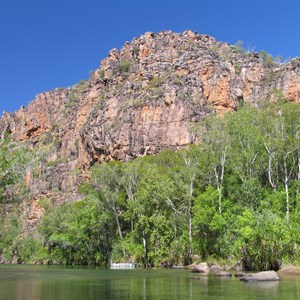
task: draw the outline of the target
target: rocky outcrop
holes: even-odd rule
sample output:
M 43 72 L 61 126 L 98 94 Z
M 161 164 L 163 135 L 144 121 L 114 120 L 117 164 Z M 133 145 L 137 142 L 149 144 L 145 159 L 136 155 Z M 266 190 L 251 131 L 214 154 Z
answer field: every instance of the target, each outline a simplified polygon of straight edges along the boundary
M 77 185 L 88 178 L 90 165 L 97 161 L 120 160 L 127 161 L 139 156 L 157 153 L 166 149 L 179 149 L 191 143 L 197 143 L 198 138 L 192 130 L 193 124 L 200 122 L 208 114 L 212 112 L 222 113 L 235 110 L 246 102 L 256 107 L 262 100 L 269 99 L 273 101 L 284 98 L 300 103 L 300 59 L 295 59 L 285 64 L 276 63 L 269 57 L 253 52 L 247 52 L 241 48 L 217 41 L 210 36 L 187 31 L 180 34 L 169 31 L 163 31 L 156 34 L 149 32 L 125 44 L 121 50 L 113 49 L 101 63 L 100 67 L 94 72 L 89 80 L 80 82 L 72 87 L 46 92 L 39 95 L 26 107 L 22 107 L 14 113 L 4 113 L 0 121 L 0 137 L 9 132 L 12 139 L 28 143 L 30 147 L 40 152 L 43 158 L 40 164 L 38 174 L 28 171 L 26 181 L 29 191 L 29 198 L 36 200 L 46 196 L 58 204 L 65 201 L 81 199 L 77 194 Z M 34 211 L 36 206 L 33 205 L 29 216 L 38 215 Z
M 274 281 L 279 281 L 280 279 L 275 271 L 265 271 L 261 272 L 253 274 L 248 274 L 240 279 L 241 281 L 250 282 L 257 282 Z
M 282 267 L 278 272 L 278 274 L 281 278 L 281 276 L 300 276 L 300 267 L 291 265 L 290 265 Z
M 114 159 L 128 160 L 141 155 L 153 154 L 166 149 L 177 149 L 190 143 L 198 142 L 190 129 L 193 122 L 199 122 L 208 113 L 212 111 L 222 112 L 237 109 L 242 103 L 250 103 L 255 106 L 261 101 L 269 98 L 275 100 L 281 97 L 286 97 L 296 102 L 300 101 L 298 93 L 300 86 L 300 60 L 295 60 L 289 64 L 283 65 L 266 62 L 256 53 L 247 53 L 226 43 L 221 43 L 206 35 L 198 35 L 190 31 L 186 31 L 182 34 L 177 34 L 172 32 L 148 33 L 126 45 L 119 51 L 113 49 L 105 60 L 101 62 L 100 72 L 105 83 L 105 91 L 102 95 L 102 102 L 97 109 L 93 111 L 81 132 L 81 138 L 90 161 Z
M 213 265 L 209 267 L 210 271 L 211 272 L 217 274 L 222 271 L 222 268 L 218 265 Z
M 209 268 L 207 263 L 206 262 L 202 262 L 202 263 L 196 265 L 192 267 L 190 271 L 193 273 L 201 273 L 208 274 L 210 272 L 210 268 Z

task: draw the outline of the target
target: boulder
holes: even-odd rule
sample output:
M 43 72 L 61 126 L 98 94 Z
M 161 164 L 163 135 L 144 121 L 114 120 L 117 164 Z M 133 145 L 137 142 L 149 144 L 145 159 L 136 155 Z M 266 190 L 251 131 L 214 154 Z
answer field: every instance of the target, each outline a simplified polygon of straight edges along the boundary
M 221 271 L 217 273 L 216 276 L 221 277 L 232 277 L 232 274 L 229 272 L 225 271 Z
M 261 272 L 254 274 L 248 274 L 240 279 L 241 281 L 250 282 L 254 282 L 271 281 L 279 281 L 280 279 L 275 271 L 263 271 L 265 272 Z
M 208 263 L 201 263 L 195 266 L 191 269 L 191 272 L 196 273 L 205 273 L 205 274 L 209 273 L 210 270 L 207 264 Z
M 278 275 L 281 276 L 287 276 L 285 275 L 289 276 L 291 275 L 294 276 L 299 276 L 300 274 L 300 267 L 295 266 L 291 265 L 287 266 L 285 266 L 278 271 Z
M 218 265 L 213 265 L 210 267 L 210 271 L 214 273 L 218 273 L 223 270 L 222 269 L 219 265 Z

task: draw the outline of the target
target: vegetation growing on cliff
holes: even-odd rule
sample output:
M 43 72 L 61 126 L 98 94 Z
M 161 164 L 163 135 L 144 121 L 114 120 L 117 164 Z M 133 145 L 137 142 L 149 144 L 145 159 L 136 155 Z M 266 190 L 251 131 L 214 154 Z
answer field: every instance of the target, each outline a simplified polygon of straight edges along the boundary
M 21 225 L 22 220 L 20 216 L 21 210 L 21 203 L 26 195 L 26 191 L 25 176 L 27 168 L 33 169 L 39 159 L 39 155 L 31 151 L 26 144 L 11 141 L 9 135 L 7 135 L 0 143 L 0 258 L 3 254 L 8 259 L 17 253 L 18 243 L 17 238 L 20 233 Z

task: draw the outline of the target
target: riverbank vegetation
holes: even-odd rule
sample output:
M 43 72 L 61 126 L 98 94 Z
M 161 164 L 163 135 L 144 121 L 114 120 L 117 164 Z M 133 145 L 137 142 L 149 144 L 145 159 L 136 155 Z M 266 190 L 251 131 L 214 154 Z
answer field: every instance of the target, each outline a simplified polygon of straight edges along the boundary
M 38 261 L 66 264 L 107 264 L 111 261 L 117 262 L 134 261 L 146 266 L 181 264 L 189 264 L 196 261 L 217 260 L 242 264 L 245 270 L 257 270 L 278 269 L 282 262 L 300 262 L 300 105 L 288 102 L 280 101 L 276 103 L 262 103 L 256 108 L 245 105 L 236 112 L 227 114 L 223 117 L 209 116 L 198 127 L 191 130 L 201 139 L 199 145 L 193 145 L 182 151 L 166 151 L 155 156 L 142 157 L 126 163 L 114 162 L 92 165 L 90 182 L 79 187 L 79 192 L 85 195 L 85 199 L 78 202 L 68 202 L 59 207 L 47 206 L 46 212 L 36 234 L 20 241 L 16 250 L 20 260 L 26 262 Z

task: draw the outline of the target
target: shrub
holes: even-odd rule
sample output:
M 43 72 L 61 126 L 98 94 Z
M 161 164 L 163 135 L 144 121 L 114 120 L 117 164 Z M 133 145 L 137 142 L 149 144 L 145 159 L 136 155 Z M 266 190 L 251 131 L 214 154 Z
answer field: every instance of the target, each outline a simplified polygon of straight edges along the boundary
M 124 61 L 121 61 L 117 68 L 118 72 L 121 73 L 128 73 L 131 67 L 131 62 L 127 60 L 122 60 Z
M 292 257 L 294 250 L 294 243 L 290 235 L 290 231 L 287 225 L 281 222 L 283 221 L 275 215 L 265 212 L 259 216 L 256 216 L 255 224 L 249 231 L 248 236 L 244 235 L 245 240 L 243 245 L 241 248 L 241 259 L 244 269 L 248 271 L 256 271 L 273 270 L 277 271 L 280 267 L 284 256 Z
M 150 80 L 149 84 L 149 88 L 156 88 L 160 86 L 167 80 L 167 76 L 165 75 L 160 76 L 162 77 L 154 77 Z
M 104 78 L 104 70 L 100 70 L 99 69 L 98 74 L 100 78 Z
M 267 66 L 272 66 L 274 63 L 274 58 L 268 53 L 266 51 L 260 50 L 259 52 L 259 56 L 262 62 Z

